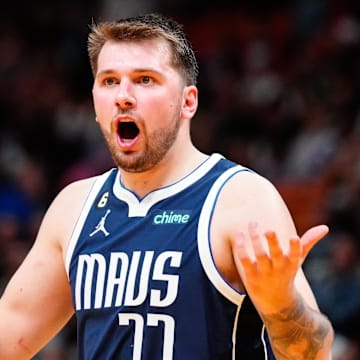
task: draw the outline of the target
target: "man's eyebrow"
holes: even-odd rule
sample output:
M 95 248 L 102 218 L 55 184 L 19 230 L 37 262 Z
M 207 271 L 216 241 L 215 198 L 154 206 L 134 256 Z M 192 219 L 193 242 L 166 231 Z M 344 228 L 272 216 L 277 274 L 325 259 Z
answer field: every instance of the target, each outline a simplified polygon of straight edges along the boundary
M 107 70 L 103 70 L 97 71 L 96 76 L 97 77 L 101 76 L 106 75 L 114 74 L 115 72 L 115 70 L 109 69 L 105 69 Z
M 151 73 L 156 74 L 160 76 L 162 75 L 158 70 L 151 68 L 137 68 L 139 69 L 134 69 L 129 72 L 137 74 L 147 73 Z M 100 70 L 97 74 L 97 76 L 101 75 L 112 74 L 119 72 L 115 69 L 106 69 L 104 70 Z
M 138 68 L 140 69 L 135 69 L 134 72 L 137 73 L 150 73 L 148 72 L 160 75 L 162 74 L 157 70 L 152 68 Z

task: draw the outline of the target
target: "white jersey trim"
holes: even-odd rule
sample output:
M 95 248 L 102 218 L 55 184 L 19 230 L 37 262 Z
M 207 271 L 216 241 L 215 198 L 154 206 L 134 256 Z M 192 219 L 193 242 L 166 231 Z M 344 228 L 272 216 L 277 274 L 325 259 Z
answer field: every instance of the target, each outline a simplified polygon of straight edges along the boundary
M 212 254 L 210 242 L 210 226 L 212 214 L 217 200 L 218 195 L 227 180 L 237 173 L 247 168 L 237 165 L 225 171 L 215 182 L 209 192 L 205 201 L 200 215 L 198 227 L 198 246 L 200 259 L 204 270 L 207 276 L 214 286 L 222 295 L 235 304 L 241 305 L 243 300 L 246 295 L 239 292 L 229 284 L 219 272 L 215 264 Z
M 87 218 L 89 212 L 96 198 L 99 194 L 101 188 L 109 176 L 113 169 L 112 169 L 98 176 L 94 182 L 92 186 L 82 209 L 80 213 L 77 221 L 74 228 L 66 251 L 65 262 L 65 268 L 69 279 L 70 269 L 70 264 L 73 253 L 81 232 Z
M 238 325 L 237 327 L 238 321 L 238 320 L 241 308 L 241 304 L 240 304 L 237 309 L 236 315 L 235 319 L 234 324 L 232 335 L 232 342 L 233 346 L 232 351 L 232 360 L 236 360 L 236 336 Z
M 216 153 L 210 156 L 192 172 L 188 175 L 174 184 L 152 191 L 140 200 L 134 193 L 122 186 L 120 176 L 120 172 L 118 172 L 113 189 L 115 196 L 128 204 L 129 212 L 128 217 L 144 217 L 154 204 L 179 192 L 190 186 L 205 175 L 223 156 Z
M 268 360 L 268 349 L 267 344 L 265 338 L 265 325 L 263 325 L 261 333 L 261 340 L 264 348 L 264 352 L 265 356 L 264 360 Z

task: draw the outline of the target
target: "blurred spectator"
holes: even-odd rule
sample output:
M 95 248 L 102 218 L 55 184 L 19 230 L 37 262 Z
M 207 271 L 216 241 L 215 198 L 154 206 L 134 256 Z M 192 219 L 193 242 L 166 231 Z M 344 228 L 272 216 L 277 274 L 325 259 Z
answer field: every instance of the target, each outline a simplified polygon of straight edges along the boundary
M 335 226 L 350 229 L 359 240 L 360 233 L 360 156 L 360 116 L 358 122 L 352 133 L 348 135 L 341 148 L 338 152 L 334 160 L 326 173 L 326 179 L 329 183 L 331 190 L 328 197 L 329 208 L 331 217 L 330 221 Z
M 348 344 L 353 344 L 353 347 L 360 339 L 360 333 L 358 325 L 360 321 L 360 280 L 359 243 L 357 238 L 349 231 L 345 229 L 338 229 L 331 235 L 331 246 L 327 255 L 317 259 L 313 259 L 311 264 L 312 270 L 311 284 L 320 308 L 329 318 L 333 325 L 336 335 Z M 356 352 L 359 358 L 360 353 Z
M 303 181 L 307 181 L 319 177 L 328 165 L 335 153 L 339 145 L 339 138 L 338 129 L 331 122 L 330 114 L 322 103 L 307 104 L 304 116 L 303 128 L 288 146 L 288 152 L 284 159 L 282 166 L 282 176 L 286 179 L 292 180 L 299 179 Z

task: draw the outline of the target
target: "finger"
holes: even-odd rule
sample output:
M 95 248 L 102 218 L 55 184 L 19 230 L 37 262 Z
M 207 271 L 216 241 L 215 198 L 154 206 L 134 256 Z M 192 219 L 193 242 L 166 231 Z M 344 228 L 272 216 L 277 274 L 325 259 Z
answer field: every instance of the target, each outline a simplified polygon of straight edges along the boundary
M 252 246 L 256 257 L 265 255 L 267 253 L 266 252 L 261 240 L 261 236 L 259 232 L 259 227 L 257 223 L 255 222 L 250 222 L 248 226 L 248 229 L 251 241 Z
M 290 239 L 289 255 L 288 256 L 289 260 L 294 263 L 298 263 L 303 261 L 302 255 L 302 251 L 300 239 L 299 237 L 294 237 Z
M 316 244 L 323 238 L 328 234 L 329 230 L 328 226 L 324 225 L 319 225 L 311 228 L 305 232 L 301 238 L 301 243 L 303 248 L 302 252 L 303 252 L 304 259 L 313 247 Z
M 264 244 L 263 239 L 259 231 L 259 227 L 257 223 L 255 222 L 250 222 L 248 228 L 251 241 L 251 242 L 256 260 L 258 265 L 262 270 L 270 268 L 271 264 L 271 260 L 267 251 Z
M 256 266 L 254 261 L 251 256 L 248 248 L 246 244 L 246 239 L 244 233 L 240 232 L 236 234 L 235 245 L 235 256 L 241 263 L 243 267 L 249 270 L 250 269 L 254 270 Z
M 273 261 L 279 259 L 283 257 L 283 251 L 280 245 L 280 243 L 276 234 L 274 231 L 267 231 L 265 234 L 266 237 L 269 245 L 269 251 L 271 259 L 273 259 Z

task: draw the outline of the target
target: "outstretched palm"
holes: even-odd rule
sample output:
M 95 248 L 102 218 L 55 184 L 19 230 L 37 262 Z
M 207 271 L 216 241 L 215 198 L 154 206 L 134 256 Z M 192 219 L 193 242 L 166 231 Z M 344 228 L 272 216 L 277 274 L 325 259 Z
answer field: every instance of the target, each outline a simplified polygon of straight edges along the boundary
M 243 232 L 238 234 L 233 250 L 235 262 L 243 283 L 255 306 L 262 312 L 267 313 L 275 312 L 281 307 L 287 305 L 285 300 L 295 294 L 295 278 L 306 257 L 314 245 L 324 237 L 328 232 L 328 226 L 321 225 L 310 228 L 302 237 L 294 236 L 289 239 L 289 249 L 285 252 L 281 246 L 278 237 L 274 231 L 267 231 L 263 234 L 260 234 L 257 223 L 250 223 L 248 231 L 249 235 L 247 238 Z

